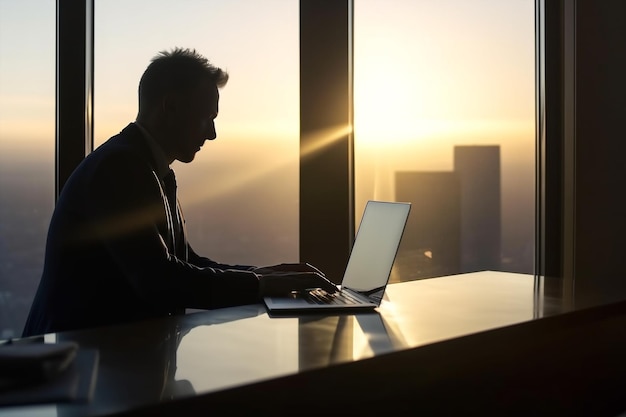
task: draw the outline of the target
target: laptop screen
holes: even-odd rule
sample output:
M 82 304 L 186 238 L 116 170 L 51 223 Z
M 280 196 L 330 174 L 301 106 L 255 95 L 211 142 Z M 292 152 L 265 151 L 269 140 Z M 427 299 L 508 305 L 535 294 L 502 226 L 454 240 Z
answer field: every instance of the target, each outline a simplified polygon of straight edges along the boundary
M 410 203 L 400 203 L 369 201 L 366 206 L 357 234 L 341 285 L 360 292 L 370 291 L 385 286 L 388 280 L 404 229 L 410 208 Z

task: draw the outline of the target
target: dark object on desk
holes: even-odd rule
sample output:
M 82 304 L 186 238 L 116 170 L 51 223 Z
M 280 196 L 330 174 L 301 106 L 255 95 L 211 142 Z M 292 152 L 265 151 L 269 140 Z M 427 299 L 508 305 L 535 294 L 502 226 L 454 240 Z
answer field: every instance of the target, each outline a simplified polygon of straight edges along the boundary
M 19 343 L 0 346 L 0 406 L 73 401 L 88 401 L 92 396 L 98 361 L 98 351 L 79 349 L 77 344 L 70 342 L 63 342 L 58 344 L 51 344 L 31 343 L 25 344 Z
M 70 364 L 74 359 L 78 348 L 77 344 L 69 342 L 57 344 L 29 343 L 16 343 L 8 342 L 7 344 L 0 346 L 0 392 L 20 386 L 44 382 L 52 379 L 67 369 Z

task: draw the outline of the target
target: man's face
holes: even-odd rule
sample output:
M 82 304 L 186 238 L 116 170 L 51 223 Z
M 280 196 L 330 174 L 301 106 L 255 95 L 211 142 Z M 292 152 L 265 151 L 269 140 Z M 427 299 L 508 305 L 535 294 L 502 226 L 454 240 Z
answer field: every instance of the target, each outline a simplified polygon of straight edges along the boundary
M 175 121 L 175 129 L 172 147 L 173 155 L 175 159 L 185 163 L 191 162 L 206 140 L 212 140 L 216 138 L 215 122 L 214 121 L 218 114 L 218 107 L 219 95 L 217 87 L 208 82 L 204 82 L 200 86 L 185 94 L 181 94 L 178 98 Z

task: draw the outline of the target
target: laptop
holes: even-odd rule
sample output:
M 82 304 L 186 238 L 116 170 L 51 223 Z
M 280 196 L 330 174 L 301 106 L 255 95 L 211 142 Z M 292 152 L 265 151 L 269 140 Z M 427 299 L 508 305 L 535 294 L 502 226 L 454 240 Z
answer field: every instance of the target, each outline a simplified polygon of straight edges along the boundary
M 341 284 L 336 293 L 330 294 L 321 289 L 312 289 L 301 292 L 295 292 L 289 297 L 265 297 L 264 301 L 270 313 L 303 312 L 325 310 L 373 309 L 379 306 L 389 279 L 392 268 L 405 227 L 410 209 L 410 203 L 368 201 L 359 227 Z

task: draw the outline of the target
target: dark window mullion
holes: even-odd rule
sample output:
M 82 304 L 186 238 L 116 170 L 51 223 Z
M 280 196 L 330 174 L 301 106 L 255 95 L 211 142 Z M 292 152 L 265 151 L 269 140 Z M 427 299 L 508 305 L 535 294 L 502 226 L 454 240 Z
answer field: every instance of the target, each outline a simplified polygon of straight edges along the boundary
M 92 110 L 93 38 L 93 0 L 57 0 L 56 51 L 56 160 L 55 195 L 57 199 L 65 183 L 75 168 L 92 149 L 93 138 Z
M 340 280 L 350 252 L 354 236 L 354 215 L 352 123 L 351 105 L 352 99 L 351 54 L 351 0 L 300 0 L 300 7 L 300 179 L 300 257 L 302 261 L 310 262 L 320 267 L 335 281 Z

